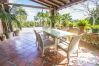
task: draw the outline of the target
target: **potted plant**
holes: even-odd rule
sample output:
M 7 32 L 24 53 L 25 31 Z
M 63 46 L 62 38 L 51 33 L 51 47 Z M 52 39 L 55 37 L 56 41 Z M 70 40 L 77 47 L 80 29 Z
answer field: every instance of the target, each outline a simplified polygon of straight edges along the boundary
M 0 40 L 2 41 L 6 40 L 6 38 L 5 34 L 1 33 L 3 34 L 0 34 Z
M 72 29 L 74 25 L 72 22 L 69 22 L 68 25 L 69 29 Z
M 14 32 L 15 37 L 16 36 L 19 36 L 20 30 L 18 29 L 17 28 Z
M 20 23 L 16 18 L 15 14 L 11 14 L 10 12 L 5 11 L 4 5 L 2 4 L 1 3 L 0 14 L 0 18 L 3 24 L 3 29 L 4 29 L 3 33 L 5 34 L 7 38 L 10 38 L 11 36 L 11 34 L 14 34 L 12 33 L 13 31 L 12 23 L 14 22 L 19 26 L 17 27 L 21 27 L 20 24 Z
M 77 24 L 79 28 L 80 31 L 78 32 L 83 33 L 85 32 L 85 28 L 88 24 L 88 21 L 86 20 L 79 20 L 79 22 Z

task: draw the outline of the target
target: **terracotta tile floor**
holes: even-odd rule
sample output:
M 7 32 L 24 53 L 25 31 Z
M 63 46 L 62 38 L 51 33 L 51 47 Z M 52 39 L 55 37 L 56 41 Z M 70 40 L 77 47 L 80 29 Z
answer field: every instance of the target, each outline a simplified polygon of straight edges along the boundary
M 19 36 L 13 38 L 2 42 L 0 42 L 0 66 L 14 66 L 15 63 L 16 65 L 17 66 L 41 66 L 42 61 L 40 57 L 40 52 L 37 50 L 35 38 L 35 34 L 31 32 L 27 32 L 29 33 L 24 33 Z M 78 59 L 75 63 L 74 61 L 74 65 L 72 66 L 99 66 L 98 63 L 99 65 L 99 51 L 96 49 L 88 45 L 83 42 L 80 43 L 83 43 L 79 46 L 81 46 L 79 52 L 80 52 L 79 55 Z

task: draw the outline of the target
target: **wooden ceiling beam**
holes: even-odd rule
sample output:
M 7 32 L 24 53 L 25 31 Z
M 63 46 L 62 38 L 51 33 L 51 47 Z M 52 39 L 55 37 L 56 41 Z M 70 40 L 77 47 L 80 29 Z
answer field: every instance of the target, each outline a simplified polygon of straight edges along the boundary
M 36 0 L 30 0 L 34 2 L 42 5 L 50 8 L 51 6 L 40 1 Z
M 9 1 L 8 0 L 0 0 L 0 3 L 4 3 Z
M 67 5 L 62 6 L 59 8 L 58 9 L 58 10 L 64 8 L 69 7 L 73 5 L 77 4 L 81 2 L 88 1 L 86 0 L 77 0 L 73 1 L 69 3 L 65 4 Z
M 62 5 L 54 0 L 50 0 L 50 2 L 54 3 L 54 4 L 59 6 L 60 7 Z
M 61 0 L 57 0 L 60 2 L 64 4 L 66 4 L 65 1 Z
M 54 8 L 58 8 L 59 6 L 60 5 L 55 5 L 55 4 L 47 0 L 37 0 L 39 1 L 50 5 Z
M 68 7 L 75 4 L 81 2 L 79 1 L 83 2 L 81 1 L 87 1 L 85 0 L 31 0 L 35 2 L 36 2 L 40 4 L 40 3 L 44 5 L 52 8 L 55 9 L 59 10 L 60 9 L 66 7 Z
M 61 5 L 61 6 L 65 4 L 65 0 L 64 2 L 62 2 L 59 0 L 52 0 L 54 1 Z
M 78 1 L 76 0 L 68 0 L 71 2 Z
M 10 3 L 5 3 L 3 4 L 9 5 L 20 6 L 28 7 L 35 8 L 45 9 L 49 9 L 50 8 L 39 6 L 28 5 L 22 4 Z

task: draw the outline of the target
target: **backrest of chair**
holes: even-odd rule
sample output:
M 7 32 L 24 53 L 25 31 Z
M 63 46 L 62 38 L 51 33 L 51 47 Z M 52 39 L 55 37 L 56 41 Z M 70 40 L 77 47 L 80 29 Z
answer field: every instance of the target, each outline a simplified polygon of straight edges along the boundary
M 37 39 L 39 47 L 42 49 L 43 49 L 43 42 L 41 37 L 39 33 L 37 33 L 37 38 L 39 39 Z
M 36 42 L 38 40 L 37 33 L 35 29 L 34 31 L 36 38 Z
M 74 36 L 72 39 L 68 48 L 69 53 L 73 53 L 77 52 L 79 44 L 79 43 L 81 36 L 81 35 L 77 36 Z

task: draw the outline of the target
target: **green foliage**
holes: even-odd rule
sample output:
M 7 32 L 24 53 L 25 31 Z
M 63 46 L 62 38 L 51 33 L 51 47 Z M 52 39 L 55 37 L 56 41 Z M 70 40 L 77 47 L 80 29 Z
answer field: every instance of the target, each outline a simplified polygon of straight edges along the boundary
M 55 23 L 59 22 L 60 23 L 62 19 L 62 15 L 60 15 L 59 13 L 54 17 L 55 19 Z
M 47 25 L 48 26 L 52 25 L 56 25 L 60 24 L 64 26 L 65 28 L 67 26 L 68 22 L 70 22 L 72 19 L 70 15 L 71 14 L 64 14 L 62 15 L 58 13 L 54 16 L 50 16 L 50 13 L 48 12 L 42 13 L 44 12 L 40 12 L 35 16 L 34 20 L 35 18 L 35 21 L 40 22 L 38 23 L 44 22 L 45 27 Z M 52 21 L 54 22 L 51 22 Z M 52 24 L 51 25 L 51 23 L 52 23 Z
M 85 28 L 86 30 L 90 30 L 92 25 L 91 24 L 87 24 L 87 26 L 85 26 Z
M 69 27 L 73 27 L 74 25 L 74 23 L 73 22 L 69 22 L 68 25 Z
M 21 15 L 26 15 L 28 14 L 24 11 L 26 10 L 21 7 L 19 7 L 16 12 L 16 14 Z
M 65 14 L 63 14 L 62 17 L 63 22 L 65 20 L 71 21 L 72 19 L 69 13 Z
M 38 23 L 42 26 L 50 26 L 50 21 L 51 23 L 50 17 L 50 13 L 48 12 L 42 13 L 44 12 L 38 12 L 38 13 L 34 18 L 35 22 L 40 22 Z
M 55 27 L 59 29 L 60 29 L 64 26 L 58 23 L 57 22 Z
M 99 64 L 96 64 L 96 66 L 99 66 Z
M 93 24 L 93 19 L 94 18 L 90 17 L 89 22 L 92 26 Z M 99 16 L 95 21 L 95 25 L 99 25 Z
M 6 11 L 5 12 L 4 5 L 2 5 L 2 7 L 0 9 L 0 18 L 5 24 L 7 28 L 6 27 L 6 32 L 12 31 L 10 27 L 11 27 L 12 23 L 15 22 L 19 28 L 21 28 L 20 23 L 17 19 L 15 15 L 16 14 L 12 14 Z
M 82 20 L 78 20 L 77 22 L 77 26 L 84 26 L 84 29 L 88 30 L 92 29 L 92 25 L 89 23 L 89 19 L 84 19 Z
M 24 9 L 21 7 L 19 7 L 19 9 L 18 7 L 15 13 L 15 14 L 17 18 L 20 22 L 25 22 L 27 18 L 27 14 L 25 10 L 26 9 Z
M 92 27 L 91 25 L 92 29 L 99 29 L 99 25 L 92 25 Z
M 80 26 L 88 26 L 89 23 L 88 20 L 78 20 L 78 21 L 77 25 Z
M 96 20 L 96 21 L 95 25 L 99 25 L 99 16 Z
M 68 26 L 68 24 L 72 19 L 70 15 L 71 14 L 63 14 L 62 17 L 61 21 L 63 22 L 61 23 L 64 27 Z
M 91 17 L 90 18 L 89 23 L 92 25 L 98 25 L 99 23 L 99 5 L 95 5 L 97 6 L 91 11 L 90 12 Z
M 92 17 L 90 17 L 89 22 L 92 26 L 93 25 L 93 21 Z
M 64 27 L 68 26 L 67 25 L 67 21 L 62 21 L 61 25 Z
M 35 26 L 35 22 L 22 22 L 21 25 L 23 27 L 31 27 Z

